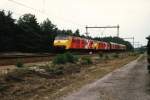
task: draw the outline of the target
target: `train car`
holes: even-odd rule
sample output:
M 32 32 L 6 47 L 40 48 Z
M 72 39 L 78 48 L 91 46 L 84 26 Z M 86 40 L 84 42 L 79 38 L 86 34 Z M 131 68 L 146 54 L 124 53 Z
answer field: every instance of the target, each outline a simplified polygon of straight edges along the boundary
M 106 42 L 99 41 L 98 43 L 98 47 L 97 50 L 110 50 L 110 44 Z
M 120 44 L 119 43 L 120 47 L 119 50 L 126 50 L 126 45 Z
M 110 47 L 112 51 L 117 51 L 118 49 L 118 51 L 122 50 L 126 50 L 126 46 L 125 45 L 112 42 L 110 42 Z

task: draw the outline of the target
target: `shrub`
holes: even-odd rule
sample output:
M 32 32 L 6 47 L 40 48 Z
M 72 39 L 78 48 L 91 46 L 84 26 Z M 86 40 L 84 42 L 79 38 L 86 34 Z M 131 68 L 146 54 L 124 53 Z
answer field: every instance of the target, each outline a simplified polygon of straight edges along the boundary
M 16 67 L 20 68 L 24 67 L 24 65 L 21 61 L 17 61 L 16 66 Z
M 81 59 L 81 63 L 84 64 L 92 64 L 93 63 L 91 58 L 89 57 L 82 57 Z
M 100 59 L 101 58 L 103 57 L 103 53 L 101 51 L 99 54 Z
M 79 59 L 79 57 L 78 56 L 74 56 L 74 60 L 76 63 Z
M 64 54 L 60 54 L 56 56 L 53 60 L 53 64 L 65 64 L 67 61 L 66 56 Z
M 53 64 L 64 64 L 68 62 L 70 63 L 74 63 L 79 60 L 78 59 L 78 58 L 72 54 L 68 52 L 66 53 L 57 55 L 54 59 L 53 62 Z
M 67 62 L 73 63 L 78 59 L 71 53 L 68 52 L 63 55 L 66 56 Z

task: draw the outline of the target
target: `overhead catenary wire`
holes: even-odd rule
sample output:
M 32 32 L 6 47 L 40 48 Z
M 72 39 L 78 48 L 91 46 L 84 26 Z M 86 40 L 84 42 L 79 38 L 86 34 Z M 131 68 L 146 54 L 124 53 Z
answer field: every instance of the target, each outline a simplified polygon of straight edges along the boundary
M 52 13 L 48 13 L 45 11 L 45 7 L 44 6 L 45 6 L 45 2 L 47 1 L 43 0 L 43 8 L 42 10 L 36 9 L 27 5 L 22 3 L 15 0 L 7 0 L 9 1 L 23 7 L 30 9 L 39 13 L 45 15 L 49 17 L 51 14 Z M 55 16 L 55 18 L 59 19 L 61 21 L 70 23 L 78 26 L 82 26 L 82 27 L 86 25 L 82 25 L 71 20 L 66 19 L 58 17 L 59 16 Z
M 5 11 L 6 13 L 10 13 L 9 12 L 19 16 L 23 15 L 22 14 L 15 12 L 8 11 L 4 9 L 0 9 L 0 11 Z

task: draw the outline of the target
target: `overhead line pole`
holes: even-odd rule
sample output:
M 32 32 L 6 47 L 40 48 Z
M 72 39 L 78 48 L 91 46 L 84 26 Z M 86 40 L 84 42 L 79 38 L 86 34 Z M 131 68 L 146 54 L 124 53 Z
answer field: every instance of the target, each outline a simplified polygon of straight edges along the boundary
M 86 35 L 88 35 L 88 28 L 105 28 L 103 29 L 108 28 L 117 28 L 117 37 L 119 37 L 119 30 L 120 26 L 118 25 L 116 26 L 109 26 L 97 27 L 90 27 L 86 26 L 85 29 L 86 27 Z
M 132 39 L 133 40 L 132 43 L 134 49 L 135 42 L 134 41 L 134 37 L 129 37 L 127 38 L 121 38 L 124 39 Z
M 138 49 L 140 46 L 140 42 L 135 42 L 135 43 L 137 46 Z

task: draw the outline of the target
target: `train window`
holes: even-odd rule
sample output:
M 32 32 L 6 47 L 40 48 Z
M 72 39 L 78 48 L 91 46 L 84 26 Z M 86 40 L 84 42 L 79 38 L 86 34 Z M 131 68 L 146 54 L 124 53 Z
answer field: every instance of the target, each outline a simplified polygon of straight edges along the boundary
M 59 35 L 57 36 L 56 36 L 55 40 L 66 40 L 70 37 L 69 36 L 65 35 Z

